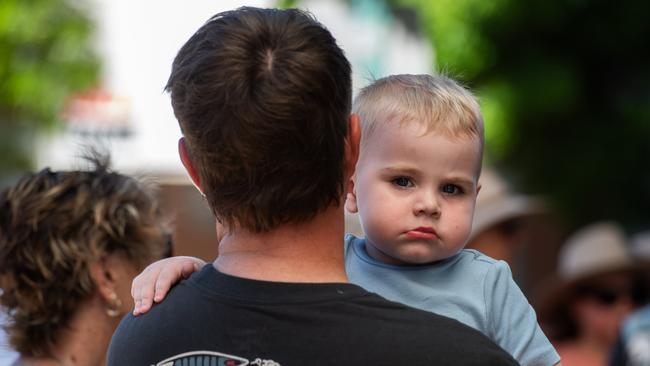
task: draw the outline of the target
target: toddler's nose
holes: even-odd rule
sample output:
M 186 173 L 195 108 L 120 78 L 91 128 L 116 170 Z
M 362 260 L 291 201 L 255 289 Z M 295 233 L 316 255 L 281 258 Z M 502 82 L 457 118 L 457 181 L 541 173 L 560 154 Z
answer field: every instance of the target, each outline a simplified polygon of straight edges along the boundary
M 440 215 L 440 207 L 436 195 L 431 193 L 425 193 L 420 196 L 418 200 L 414 205 L 414 214 L 417 216 L 421 215 L 432 216 L 436 217 Z

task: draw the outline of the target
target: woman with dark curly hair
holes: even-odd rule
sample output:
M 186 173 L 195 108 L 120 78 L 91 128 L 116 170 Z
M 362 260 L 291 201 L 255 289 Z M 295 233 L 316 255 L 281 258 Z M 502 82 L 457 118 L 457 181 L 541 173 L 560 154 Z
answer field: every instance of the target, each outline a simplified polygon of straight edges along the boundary
M 102 365 L 111 336 L 122 316 L 133 307 L 130 292 L 131 280 L 148 263 L 163 256 L 169 249 L 169 234 L 153 194 L 134 179 L 108 170 L 106 162 L 94 158 L 95 169 L 91 171 L 56 172 L 46 169 L 34 174 L 27 174 L 14 185 L 0 193 L 0 304 L 8 315 L 7 331 L 10 344 L 21 356 L 16 365 Z

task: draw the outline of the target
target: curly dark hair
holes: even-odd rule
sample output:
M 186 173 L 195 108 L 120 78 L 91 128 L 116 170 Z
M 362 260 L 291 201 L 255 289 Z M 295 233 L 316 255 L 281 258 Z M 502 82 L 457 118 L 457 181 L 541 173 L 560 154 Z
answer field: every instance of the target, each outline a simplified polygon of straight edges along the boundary
M 285 223 L 306 221 L 333 204 L 339 204 L 344 190 L 344 146 L 351 106 L 351 67 L 332 35 L 308 13 L 297 9 L 264 9 L 244 7 L 212 16 L 181 48 L 172 65 L 172 71 L 166 88 L 171 94 L 172 105 L 199 175 L 204 193 L 211 208 L 218 220 L 227 226 L 237 225 L 254 232 L 265 232 Z
M 25 174 L 17 183 L 0 193 L 0 304 L 10 317 L 6 328 L 12 346 L 21 354 L 32 357 L 51 356 L 51 350 L 61 330 L 65 328 L 79 305 L 97 290 L 90 273 L 91 264 L 110 254 L 120 254 L 140 269 L 152 260 L 161 257 L 169 244 L 168 225 L 161 218 L 160 210 L 153 193 L 148 187 L 132 178 L 110 171 L 106 159 L 93 158 L 95 168 L 90 171 L 52 171 L 48 168 L 36 173 Z

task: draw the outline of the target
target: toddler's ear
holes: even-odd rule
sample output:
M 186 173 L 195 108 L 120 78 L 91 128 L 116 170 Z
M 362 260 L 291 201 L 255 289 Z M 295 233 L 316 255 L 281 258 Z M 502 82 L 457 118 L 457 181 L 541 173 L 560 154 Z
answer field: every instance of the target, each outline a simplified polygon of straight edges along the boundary
M 354 187 L 354 181 L 351 177 L 348 182 L 348 188 L 346 197 L 345 208 L 349 213 L 357 213 L 358 209 L 356 199 L 356 193 Z

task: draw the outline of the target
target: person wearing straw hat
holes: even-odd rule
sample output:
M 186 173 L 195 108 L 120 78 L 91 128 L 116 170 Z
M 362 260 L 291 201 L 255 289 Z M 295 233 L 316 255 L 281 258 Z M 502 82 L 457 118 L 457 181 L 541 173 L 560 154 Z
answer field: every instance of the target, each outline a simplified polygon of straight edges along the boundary
M 506 261 L 513 268 L 515 253 L 522 243 L 521 232 L 522 220 L 546 212 L 546 208 L 541 198 L 514 193 L 503 179 L 493 168 L 485 167 L 480 176 L 481 191 L 477 198 L 472 229 L 467 248 L 475 249 L 492 258 Z
M 621 323 L 642 301 L 644 297 L 641 266 L 634 262 L 626 247 L 627 239 L 621 227 L 613 222 L 596 222 L 574 233 L 565 243 L 559 254 L 557 274 L 550 282 L 554 285 L 547 290 L 540 305 L 540 322 L 555 345 L 565 366 L 580 365 L 606 365 L 609 354 L 616 340 Z

